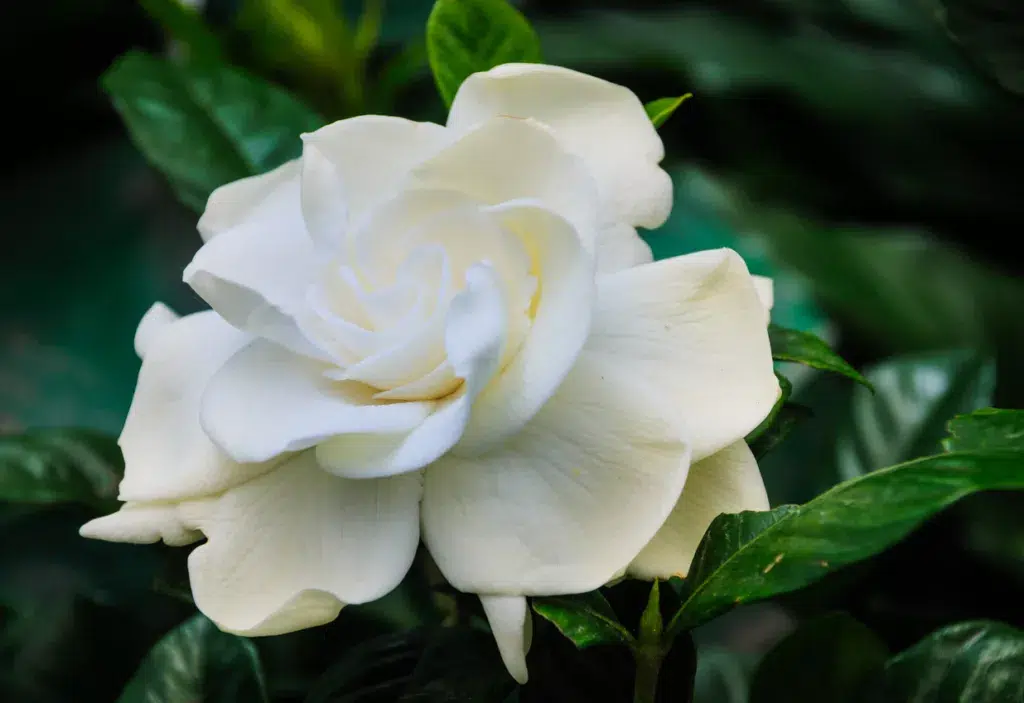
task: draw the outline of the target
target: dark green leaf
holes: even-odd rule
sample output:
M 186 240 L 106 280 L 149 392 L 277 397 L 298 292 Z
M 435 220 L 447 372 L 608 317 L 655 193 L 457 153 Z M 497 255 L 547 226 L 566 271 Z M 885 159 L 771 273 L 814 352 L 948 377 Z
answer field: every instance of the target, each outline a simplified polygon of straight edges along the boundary
M 1007 90 L 1024 96 L 1024 7 L 1015 0 L 938 0 L 944 11 L 942 15 L 948 30 L 970 55 L 979 64 Z
M 688 93 L 678 97 L 672 97 L 662 98 L 649 102 L 645 104 L 645 109 L 651 121 L 656 128 L 661 126 L 667 121 L 683 102 L 692 97 L 692 94 Z
M 688 597 L 669 625 L 671 634 L 690 629 L 740 604 L 761 600 L 801 588 L 846 565 L 871 557 L 908 535 L 920 523 L 966 495 L 983 490 L 1024 489 L 1024 461 L 1018 455 L 963 453 L 935 456 L 884 469 L 837 486 L 803 506 L 784 506 L 765 513 L 749 512 L 721 515 L 713 521 L 697 551 L 688 581 Z
M 120 697 L 118 703 L 239 703 L 257 703 L 267 700 L 262 669 L 256 649 L 249 640 L 222 632 L 202 615 L 196 615 L 168 634 L 152 649 Z
M 995 370 L 992 362 L 969 353 L 953 352 L 891 359 L 869 370 L 867 375 L 875 387 L 874 395 L 858 387 L 852 395 L 852 419 L 841 432 L 837 445 L 837 465 L 841 479 L 852 479 L 874 470 L 938 452 L 947 422 L 956 415 L 990 405 L 995 382 Z
M 400 701 L 407 703 L 450 703 L 476 701 L 504 701 L 515 688 L 515 684 L 502 662 L 493 637 L 489 632 L 467 626 L 439 628 L 427 646 Z
M 188 53 L 188 59 L 195 61 L 206 61 L 219 59 L 222 53 L 218 39 L 204 22 L 199 11 L 179 0 L 140 0 L 140 3 L 147 13 L 162 26 L 167 34 L 183 44 Z
M 818 369 L 841 374 L 871 388 L 871 383 L 837 354 L 823 340 L 811 333 L 785 328 L 771 323 L 769 327 L 769 336 L 774 360 L 798 363 Z
M 884 643 L 868 628 L 849 616 L 842 614 L 832 614 L 805 623 L 781 641 L 764 656 L 753 678 L 749 698 L 750 703 L 854 703 L 872 675 L 881 670 L 889 654 Z
M 281 89 L 222 64 L 208 63 L 179 66 L 146 54 L 132 52 L 123 56 L 104 74 L 103 85 L 126 124 L 134 142 L 152 163 L 164 173 L 183 201 L 198 211 L 202 209 L 208 196 L 216 187 L 241 178 L 262 173 L 298 155 L 301 148 L 299 135 L 323 125 L 321 118 Z
M 790 381 L 783 374 L 776 372 L 776 376 L 780 386 L 780 395 L 766 418 L 753 430 L 745 437 L 748 444 L 753 442 L 772 426 L 781 411 L 783 407 L 792 395 L 793 387 Z
M 1013 703 L 1024 700 L 1024 632 L 1001 623 L 978 621 L 951 625 L 936 632 L 889 661 L 869 700 L 873 703 Z
M 747 661 L 735 652 L 719 647 L 700 647 L 697 652 L 697 662 L 693 690 L 693 703 L 748 703 L 748 681 L 751 675 L 752 663 Z
M 118 486 L 123 472 L 123 460 L 115 439 L 98 432 L 82 429 L 37 429 L 22 434 L 0 436 L 0 502 L 49 503 L 72 502 L 103 505 L 116 499 Z
M 813 415 L 812 411 L 804 405 L 793 403 L 788 403 L 782 407 L 769 428 L 753 441 L 748 444 L 756 459 L 760 459 L 768 454 L 780 444 L 801 421 L 808 419 Z
M 304 703 L 342 703 L 346 701 L 357 701 L 367 703 L 371 700 L 394 701 L 409 684 L 413 672 L 425 646 L 424 632 L 409 631 L 379 636 L 360 643 L 345 652 L 338 661 L 325 672 L 309 690 Z
M 616 616 L 604 596 L 598 590 L 580 595 L 536 598 L 532 602 L 533 610 L 556 626 L 561 633 L 581 649 L 599 644 L 616 644 L 632 646 L 634 641 L 632 636 L 618 621 Z
M 437 0 L 427 22 L 427 48 L 429 61 L 440 93 L 446 103 L 450 106 L 459 87 L 468 76 L 507 63 L 541 63 L 540 41 L 527 19 L 505 0 Z
M 1024 451 L 1024 410 L 987 408 L 956 417 L 948 423 L 949 436 L 942 441 L 943 448 L 947 451 L 984 451 L 1001 450 Z

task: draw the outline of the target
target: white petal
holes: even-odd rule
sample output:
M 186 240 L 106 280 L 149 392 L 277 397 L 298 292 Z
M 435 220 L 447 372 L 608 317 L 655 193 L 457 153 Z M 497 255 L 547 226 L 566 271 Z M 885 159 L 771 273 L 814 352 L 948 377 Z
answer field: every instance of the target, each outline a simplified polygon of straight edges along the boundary
M 325 623 L 335 618 L 343 604 L 368 602 L 384 595 L 398 585 L 412 563 L 419 540 L 418 504 L 422 482 L 417 474 L 378 480 L 353 481 L 331 476 L 317 466 L 311 452 L 305 452 L 269 474 L 212 499 L 181 505 L 183 522 L 202 531 L 208 541 L 193 551 L 189 559 L 190 580 L 197 607 L 223 630 L 251 636 L 280 634 Z
M 250 340 L 248 336 L 229 325 L 212 310 L 184 317 L 143 336 L 147 338 L 146 351 L 132 402 L 119 441 L 125 460 L 125 475 L 120 486 L 120 499 L 127 501 L 167 501 L 216 493 L 269 470 L 270 466 L 259 464 L 240 465 L 222 453 L 205 434 L 199 423 L 200 401 L 208 381 L 221 366 Z
M 744 440 L 740 440 L 711 456 L 692 465 L 682 494 L 676 506 L 660 530 L 634 561 L 628 571 L 641 578 L 668 578 L 673 575 L 683 577 L 688 572 L 699 542 L 714 518 L 723 513 L 769 510 L 770 505 L 756 460 Z
M 411 181 L 420 187 L 456 190 L 484 204 L 499 204 L 510 200 L 527 199 L 538 200 L 571 222 L 588 247 L 595 246 L 600 213 L 596 184 L 583 162 L 565 151 L 557 139 L 543 126 L 531 120 L 496 117 L 475 127 L 450 146 L 414 170 Z
M 526 684 L 528 680 L 526 657 L 530 647 L 532 638 L 532 619 L 526 598 L 522 596 L 493 596 L 481 595 L 480 599 L 503 661 L 512 677 L 521 685 Z
M 594 291 L 594 261 L 583 248 L 571 224 L 554 213 L 534 203 L 513 202 L 491 208 L 491 212 L 504 227 L 518 236 L 534 262 L 539 278 L 539 299 L 531 327 L 519 351 L 493 382 L 486 387 L 477 399 L 465 434 L 458 448 L 459 453 L 472 455 L 515 433 L 528 422 L 555 392 L 578 356 L 589 332 Z
M 302 210 L 311 235 L 318 245 L 330 252 L 339 246 L 348 225 L 357 222 L 370 207 L 394 192 L 400 181 L 406 177 L 410 169 L 439 151 L 452 139 L 446 129 L 436 124 L 415 122 L 392 116 L 366 115 L 339 121 L 303 136 Z
M 150 307 L 140 320 L 134 338 L 134 347 L 137 355 L 142 359 L 148 349 L 162 330 L 171 323 L 177 320 L 180 316 L 163 303 L 157 302 Z
M 413 402 L 382 404 L 373 399 L 373 390 L 360 384 L 330 380 L 323 375 L 324 366 L 264 340 L 256 340 L 233 356 L 210 380 L 203 396 L 200 420 L 209 437 L 225 452 L 237 461 L 248 462 L 265 461 L 285 453 L 308 448 L 337 435 L 351 433 L 393 433 L 410 431 L 426 419 L 433 408 L 433 403 Z
M 505 595 L 577 593 L 598 588 L 629 563 L 657 531 L 674 506 L 685 481 L 690 456 L 680 429 L 663 418 L 647 392 L 635 386 L 629 369 L 582 356 L 554 396 L 521 432 L 483 456 L 465 460 L 450 453 L 426 469 L 422 521 L 424 541 L 439 567 L 454 588 L 469 592 Z
M 772 279 L 764 276 L 752 276 L 753 281 L 759 297 L 765 309 L 766 316 L 770 318 L 770 313 L 774 304 L 774 284 Z
M 602 273 L 608 273 L 635 266 L 652 262 L 653 254 L 649 245 L 639 236 L 634 228 L 623 223 L 615 223 L 601 228 L 598 236 L 596 254 L 598 271 Z
M 683 423 L 696 462 L 744 437 L 766 417 L 780 392 L 773 368 L 763 306 L 742 258 L 725 249 L 701 252 L 619 271 L 599 278 L 593 325 L 586 349 L 614 361 L 652 389 L 660 412 Z
M 211 195 L 197 227 L 204 242 L 223 232 L 230 230 L 244 223 L 259 219 L 265 215 L 264 208 L 273 207 L 270 197 L 278 188 L 297 179 L 300 169 L 300 161 L 295 159 L 263 174 L 246 178 L 218 187 Z
M 506 64 L 485 72 L 473 74 L 463 82 L 454 100 L 448 119 L 448 127 L 461 132 L 496 116 L 531 118 L 548 125 L 571 152 L 583 158 L 596 178 L 604 202 L 611 205 L 611 219 L 649 228 L 659 227 L 666 219 L 672 205 L 672 187 L 670 178 L 658 165 L 664 156 L 664 147 L 640 100 L 628 89 L 592 76 L 561 67 L 539 64 Z
M 302 354 L 325 359 L 325 354 L 309 342 L 298 329 L 294 318 L 305 306 L 306 290 L 314 275 L 315 254 L 301 216 L 298 178 L 293 178 L 279 184 L 259 209 L 258 215 L 220 233 L 201 248 L 184 271 L 184 281 L 226 320 L 238 328 L 274 341 Z
M 507 307 L 496 272 L 489 265 L 479 264 L 468 269 L 466 288 L 453 299 L 446 321 L 445 342 L 449 363 L 457 377 L 464 379 L 464 385 L 456 394 L 438 404 L 437 410 L 410 432 L 387 434 L 381 433 L 341 436 L 317 446 L 317 458 L 326 469 L 339 475 L 357 478 L 390 475 L 419 469 L 436 460 L 458 442 L 466 427 L 473 401 L 496 372 L 506 341 Z
M 82 526 L 79 532 L 83 537 L 107 541 L 146 544 L 162 541 L 171 546 L 183 546 L 202 539 L 202 534 L 196 530 L 188 528 L 182 523 L 176 504 L 153 504 L 129 502 L 122 506 L 119 511 L 93 520 Z

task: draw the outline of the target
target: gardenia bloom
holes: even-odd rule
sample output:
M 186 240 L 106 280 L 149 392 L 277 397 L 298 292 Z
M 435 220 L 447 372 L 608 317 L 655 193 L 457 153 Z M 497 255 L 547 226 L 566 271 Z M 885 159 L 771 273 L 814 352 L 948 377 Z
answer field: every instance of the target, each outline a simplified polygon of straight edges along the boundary
M 662 225 L 672 205 L 671 180 L 661 168 L 664 147 L 636 95 L 624 88 L 571 70 L 541 65 L 507 65 L 469 77 L 458 93 L 445 126 L 376 115 L 343 120 L 304 136 L 302 157 L 266 174 L 226 185 L 213 193 L 198 226 L 205 242 L 183 276 L 213 310 L 178 318 L 164 306 L 154 306 L 139 324 L 135 345 L 144 362 L 120 441 L 126 464 L 119 512 L 87 523 L 81 534 L 106 540 L 183 545 L 206 538 L 188 557 L 195 604 L 223 630 L 248 635 L 271 635 L 327 623 L 347 604 L 370 602 L 390 592 L 407 573 L 421 538 L 443 575 L 459 590 L 480 595 L 510 673 L 525 682 L 529 619 L 525 596 L 585 592 L 626 573 L 647 578 L 686 573 L 702 531 L 717 513 L 767 508 L 763 482 L 743 437 L 764 419 L 779 395 L 767 336 L 765 303 L 740 257 L 725 249 L 655 262 L 634 228 Z

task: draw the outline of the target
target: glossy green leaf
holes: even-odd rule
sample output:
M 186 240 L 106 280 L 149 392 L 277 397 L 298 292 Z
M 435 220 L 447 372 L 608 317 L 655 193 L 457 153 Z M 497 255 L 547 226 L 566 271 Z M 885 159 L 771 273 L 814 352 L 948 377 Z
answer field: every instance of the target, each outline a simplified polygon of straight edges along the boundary
M 1024 458 L 1007 454 L 959 453 L 929 457 L 884 469 L 837 486 L 802 506 L 783 506 L 771 511 L 720 515 L 712 523 L 699 546 L 687 582 L 688 596 L 668 628 L 673 633 L 691 629 L 738 605 L 797 590 L 846 565 L 869 558 L 903 538 L 925 520 L 965 496 L 983 490 L 1024 489 Z
M 597 591 L 577 595 L 537 598 L 533 599 L 532 604 L 534 611 L 552 623 L 567 638 L 581 649 L 596 645 L 613 644 L 632 646 L 634 641 L 633 637 L 619 622 L 607 600 Z
M 140 0 L 140 4 L 150 16 L 160 24 L 168 35 L 185 46 L 189 60 L 207 61 L 219 59 L 222 55 L 220 43 L 217 37 L 205 23 L 199 11 L 194 7 L 187 5 L 180 0 Z
M 670 97 L 662 98 L 649 102 L 645 104 L 645 110 L 651 121 L 656 128 L 662 126 L 683 103 L 692 96 L 691 92 L 678 97 Z
M 792 383 L 785 376 L 778 372 L 775 374 L 780 386 L 780 396 L 765 419 L 752 431 L 745 438 L 748 444 L 753 442 L 774 424 L 783 407 L 789 400 L 793 391 Z
M 984 703 L 1015 703 L 1024 699 L 1024 632 L 999 622 L 976 621 L 956 624 L 941 629 L 890 660 L 868 700 L 874 703 Z
M 202 615 L 196 615 L 168 634 L 153 647 L 119 698 L 118 703 L 233 703 L 241 702 L 258 703 L 267 701 L 262 668 L 256 648 L 249 640 L 222 632 L 210 621 Z
M 460 85 L 469 75 L 507 63 L 541 63 L 541 51 L 539 39 L 526 18 L 505 0 L 437 0 L 427 22 L 427 48 L 429 61 L 439 91 L 446 104 L 450 105 Z
M 871 369 L 866 373 L 876 389 L 874 394 L 860 388 L 855 389 L 851 402 L 851 418 L 841 432 L 837 444 L 837 467 L 841 479 L 851 479 L 872 471 L 940 451 L 940 442 L 945 434 L 946 423 L 956 415 L 990 405 L 995 382 L 994 365 L 988 360 L 966 352 L 953 352 L 894 358 Z
M 770 426 L 754 440 L 749 443 L 750 448 L 756 459 L 760 460 L 779 446 L 800 423 L 811 418 L 813 414 L 810 408 L 801 404 L 793 403 L 787 403 L 781 407 Z
M 941 441 L 945 451 L 1024 451 L 1024 410 L 985 408 L 972 413 L 958 416 L 948 423 L 949 436 Z
M 871 388 L 870 382 L 829 347 L 827 343 L 812 333 L 786 328 L 772 323 L 769 327 L 769 334 L 773 357 L 775 360 L 802 364 L 817 369 L 840 374 Z
M 103 85 L 123 119 L 133 140 L 149 161 L 163 172 L 182 200 L 197 211 L 205 206 L 206 199 L 216 187 L 241 178 L 262 173 L 300 154 L 301 148 L 299 135 L 323 125 L 322 119 L 286 92 L 259 79 L 221 64 L 192 64 L 180 66 L 150 55 L 132 52 L 123 56 L 104 74 Z
M 36 429 L 21 434 L 0 436 L 0 501 L 6 502 L 43 504 L 69 502 L 102 505 L 115 500 L 123 471 L 123 460 L 115 439 L 102 433 L 83 429 Z
M 763 658 L 751 682 L 749 703 L 857 703 L 864 688 L 874 675 L 883 668 L 888 657 L 887 647 L 874 632 L 848 615 L 836 613 L 808 621 L 773 647 Z

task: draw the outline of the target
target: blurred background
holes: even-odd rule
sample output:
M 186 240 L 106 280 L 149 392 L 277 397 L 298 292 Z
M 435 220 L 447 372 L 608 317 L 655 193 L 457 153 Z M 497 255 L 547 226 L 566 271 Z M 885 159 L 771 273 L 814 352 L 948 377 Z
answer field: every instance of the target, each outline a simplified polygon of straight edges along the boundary
M 951 416 L 984 406 L 1024 408 L 1024 261 L 1018 252 L 1024 212 L 1024 7 L 1016 0 L 526 0 L 516 3 L 538 29 L 547 62 L 580 69 L 629 86 L 644 100 L 694 93 L 662 129 L 675 186 L 675 210 L 664 228 L 645 234 L 658 257 L 722 246 L 737 248 L 754 272 L 776 278 L 775 323 L 820 333 L 876 383 L 876 396 L 840 378 L 786 368 L 809 414 L 762 464 L 773 504 L 806 501 L 841 480 L 934 451 Z M 360 22 L 362 1 L 348 0 L 333 22 L 317 21 L 323 0 L 209 0 L 202 12 L 210 36 L 169 42 L 175 18 L 166 0 L 48 0 L 5 4 L 0 13 L 0 61 L 8 67 L 6 165 L 0 178 L 0 432 L 73 425 L 116 435 L 124 418 L 139 367 L 131 343 L 137 319 L 157 299 L 185 313 L 203 307 L 181 280 L 181 271 L 199 246 L 193 204 L 205 199 L 165 180 L 135 147 L 99 80 L 118 56 L 133 49 L 164 55 L 197 50 L 211 37 L 222 60 L 290 90 L 325 121 L 372 111 L 443 121 L 444 114 L 427 65 L 422 36 L 431 0 L 389 0 L 373 22 Z M 0 505 L 0 701 L 112 701 L 150 643 L 182 618 L 181 604 L 149 589 L 164 562 L 165 551 L 85 543 L 74 534 L 90 507 Z M 876 630 L 894 652 L 954 618 L 991 617 L 1024 626 L 1024 509 L 1019 496 L 992 494 L 962 502 L 886 555 L 828 580 L 798 601 L 737 612 L 699 633 L 702 700 L 743 702 L 750 665 L 801 615 L 843 608 Z M 364 41 L 339 52 L 332 36 L 365 25 Z

